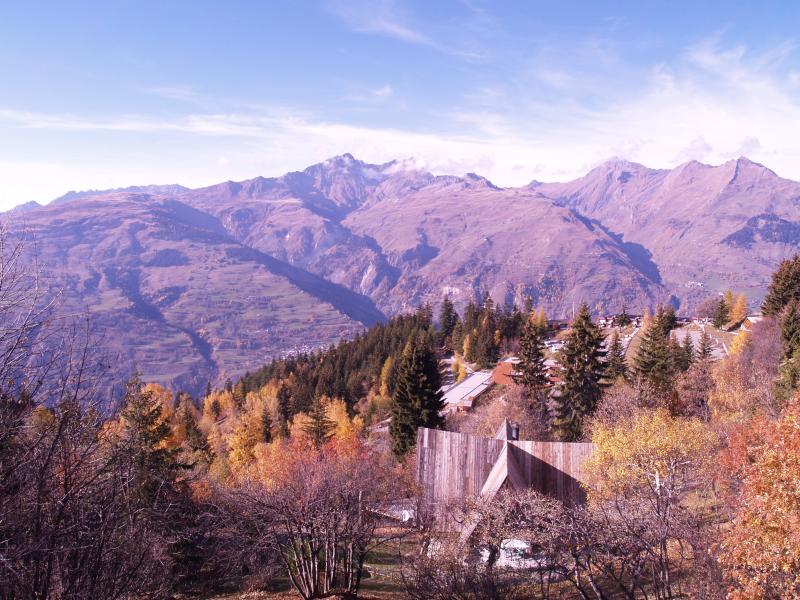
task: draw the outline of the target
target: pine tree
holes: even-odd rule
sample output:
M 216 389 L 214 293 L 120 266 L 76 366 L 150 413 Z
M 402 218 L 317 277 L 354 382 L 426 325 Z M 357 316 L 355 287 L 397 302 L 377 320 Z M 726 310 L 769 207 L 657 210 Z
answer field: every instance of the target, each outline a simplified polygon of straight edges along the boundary
M 685 349 L 680 343 L 677 336 L 672 336 L 670 335 L 668 339 L 668 348 L 672 361 L 674 373 L 685 372 L 689 367 L 691 363 L 687 361 Z
M 440 314 L 439 339 L 440 346 L 444 346 L 448 345 L 450 338 L 458 321 L 458 316 L 450 299 L 447 296 L 443 299 Z
M 430 347 L 422 342 L 416 335 L 406 346 L 398 363 L 397 374 L 392 406 L 392 417 L 389 429 L 392 440 L 393 453 L 399 458 L 407 454 L 415 446 L 418 427 L 439 428 L 444 425 L 444 418 L 440 413 L 444 407 L 441 390 L 441 376 L 437 357 Z
M 628 370 L 623 347 L 617 330 L 614 330 L 610 341 L 608 345 L 606 364 L 606 378 L 612 382 L 621 378 L 623 379 L 627 378 Z
M 699 342 L 698 348 L 696 352 L 696 358 L 702 361 L 709 360 L 712 356 L 712 345 L 710 337 L 705 329 L 703 329 L 701 335 Z
M 327 416 L 326 406 L 318 397 L 313 403 L 309 415 L 309 420 L 303 428 L 303 431 L 308 435 L 312 442 L 314 448 L 319 449 L 332 437 L 336 427 L 336 423 Z
M 616 324 L 620 327 L 625 327 L 631 324 L 632 321 L 630 317 L 627 313 L 627 307 L 623 304 L 622 312 L 617 316 L 616 320 Z
M 658 321 L 654 320 L 649 327 L 645 330 L 634 361 L 634 369 L 637 380 L 658 396 L 668 393 L 672 388 L 674 380 L 674 370 L 673 355 L 670 348 L 668 339 Z
M 287 384 L 283 380 L 279 384 L 276 395 L 276 411 L 277 429 L 281 437 L 286 438 L 289 436 L 289 421 L 291 417 L 291 393 Z
M 659 307 L 653 322 L 659 329 L 663 336 L 668 337 L 677 324 L 677 318 L 673 306 L 662 306 Z
M 723 293 L 723 299 L 728 310 L 728 317 L 730 321 L 731 316 L 730 314 L 732 310 L 736 300 L 734 294 L 732 290 L 728 289 Z
M 694 363 L 695 357 L 694 347 L 691 335 L 688 331 L 684 338 L 683 349 L 684 359 L 684 364 L 690 366 Z
M 567 441 L 573 441 L 581 438 L 584 418 L 593 413 L 602 394 L 602 384 L 605 368 L 604 360 L 605 352 L 603 348 L 604 339 L 601 331 L 592 321 L 587 303 L 582 303 L 569 332 L 559 358 L 562 380 L 555 398 L 555 430 L 560 439 Z
M 784 315 L 781 321 L 781 333 L 784 349 L 783 356 L 784 360 L 791 360 L 797 356 L 800 348 L 800 314 L 797 303 L 791 302 L 784 312 Z
M 133 483 L 141 500 L 147 504 L 152 504 L 162 497 L 165 486 L 170 487 L 183 465 L 179 464 L 177 458 L 178 449 L 170 447 L 166 442 L 171 435 L 170 424 L 163 414 L 162 407 L 152 392 L 145 388 L 138 374 L 134 374 L 127 384 L 122 415 L 124 427 L 123 446 L 130 460 L 133 474 Z
M 730 307 L 727 303 L 725 297 L 721 297 L 718 301 L 713 320 L 714 327 L 720 328 L 724 327 L 730 320 Z
M 191 404 L 191 400 L 187 400 L 182 403 L 179 408 L 179 415 L 180 423 L 183 428 L 185 433 L 186 443 L 190 451 L 200 453 L 206 459 L 211 459 L 211 451 L 206 437 L 199 427 Z
M 767 295 L 762 304 L 762 311 L 765 316 L 775 316 L 780 315 L 788 304 L 800 300 L 800 255 L 796 255 L 792 258 L 783 260 L 773 275 Z
M 538 315 L 532 311 L 525 322 L 520 339 L 520 347 L 518 355 L 520 360 L 517 366 L 517 372 L 514 377 L 515 381 L 524 386 L 526 391 L 531 398 L 537 397 L 549 384 L 549 379 L 545 362 L 545 335 Z

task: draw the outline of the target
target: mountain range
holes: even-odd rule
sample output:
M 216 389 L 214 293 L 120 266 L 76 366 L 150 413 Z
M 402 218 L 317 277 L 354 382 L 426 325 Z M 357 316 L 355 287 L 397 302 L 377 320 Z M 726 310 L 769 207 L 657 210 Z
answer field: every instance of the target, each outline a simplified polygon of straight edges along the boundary
M 102 336 L 101 347 L 128 371 L 138 367 L 144 378 L 194 392 L 257 367 L 270 358 L 327 345 L 391 316 L 450 296 L 459 307 L 488 291 L 496 302 L 522 305 L 527 297 L 554 317 L 567 317 L 579 301 L 588 301 L 596 312 L 642 309 L 669 301 L 686 314 L 705 298 L 729 287 L 745 293 L 756 307 L 779 260 L 797 251 L 800 240 L 800 186 L 743 157 L 715 167 L 692 161 L 670 170 L 658 170 L 622 160 L 609 160 L 575 181 L 501 188 L 475 173 L 460 177 L 435 175 L 402 162 L 368 164 L 346 154 L 280 177 L 230 181 L 195 190 L 173 185 L 69 193 L 45 205 L 29 203 L 5 214 L 12 230 L 30 233 L 51 287 L 60 292 L 59 309 L 74 314 L 88 311 Z

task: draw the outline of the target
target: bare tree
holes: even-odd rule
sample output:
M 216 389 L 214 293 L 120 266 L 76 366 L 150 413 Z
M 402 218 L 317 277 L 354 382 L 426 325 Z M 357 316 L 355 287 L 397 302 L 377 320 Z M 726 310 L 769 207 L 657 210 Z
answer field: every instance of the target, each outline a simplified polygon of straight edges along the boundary
M 163 595 L 170 585 L 170 540 L 164 524 L 166 492 L 155 503 L 143 501 L 139 486 L 131 476 L 131 454 L 108 430 L 97 398 L 97 386 L 107 374 L 104 366 L 91 352 L 94 342 L 89 321 L 57 320 L 50 292 L 45 292 L 37 265 L 26 254 L 22 241 L 12 242 L 7 229 L 0 228 L 0 459 L 0 599 L 111 599 L 136 595 L 142 597 Z
M 360 587 L 366 555 L 372 549 L 386 540 L 377 534 L 382 514 L 391 513 L 391 504 L 399 495 L 396 481 L 389 470 L 375 456 L 364 451 L 340 451 L 329 445 L 317 451 L 295 452 L 286 458 L 291 463 L 286 476 L 270 483 L 253 476 L 242 481 L 227 492 L 222 492 L 221 510 L 228 515 L 227 524 L 234 529 L 239 543 L 264 554 L 277 553 L 295 589 L 306 600 L 334 595 L 354 596 Z

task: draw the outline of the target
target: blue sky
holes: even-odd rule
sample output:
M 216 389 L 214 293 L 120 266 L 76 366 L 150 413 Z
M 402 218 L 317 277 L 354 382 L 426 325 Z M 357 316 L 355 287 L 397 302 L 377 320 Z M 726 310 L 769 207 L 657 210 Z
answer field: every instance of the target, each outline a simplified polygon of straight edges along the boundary
M 406 159 L 439 173 L 479 172 L 501 185 L 573 178 L 614 155 L 657 167 L 672 167 L 691 158 L 715 164 L 744 154 L 785 176 L 800 179 L 800 3 L 629 2 L 481 2 L 474 0 L 404 2 L 399 0 L 213 2 L 83 1 L 41 3 L 7 2 L 0 6 L 0 208 L 31 200 L 46 201 L 70 189 L 102 188 L 149 183 L 180 183 L 192 187 L 297 169 L 346 151 L 366 161 Z

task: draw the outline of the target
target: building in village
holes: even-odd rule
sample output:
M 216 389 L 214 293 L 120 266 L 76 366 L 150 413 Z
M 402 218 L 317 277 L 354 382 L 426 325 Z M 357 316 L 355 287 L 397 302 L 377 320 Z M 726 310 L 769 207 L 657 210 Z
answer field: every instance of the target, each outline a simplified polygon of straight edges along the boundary
M 473 402 L 493 385 L 491 370 L 484 370 L 471 373 L 468 377 L 444 391 L 443 398 L 444 406 L 443 413 L 446 413 L 469 410 L 473 407 Z

